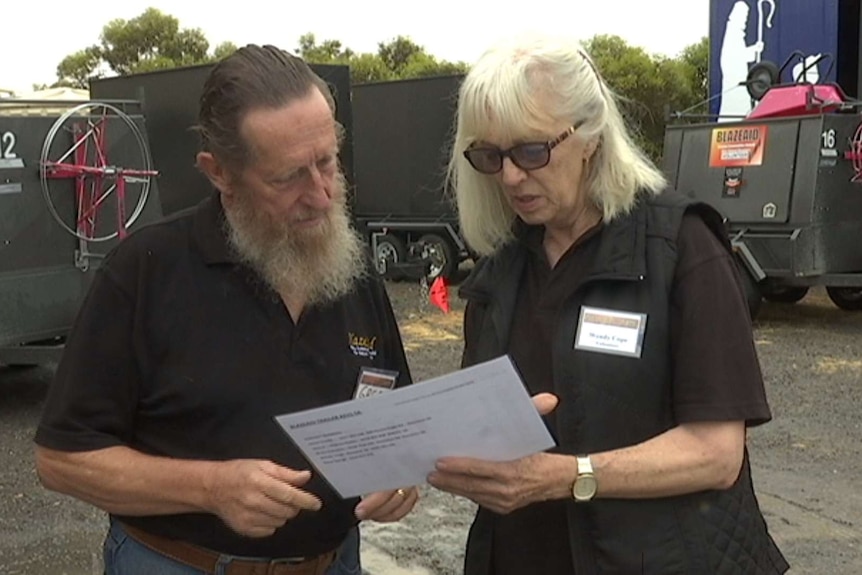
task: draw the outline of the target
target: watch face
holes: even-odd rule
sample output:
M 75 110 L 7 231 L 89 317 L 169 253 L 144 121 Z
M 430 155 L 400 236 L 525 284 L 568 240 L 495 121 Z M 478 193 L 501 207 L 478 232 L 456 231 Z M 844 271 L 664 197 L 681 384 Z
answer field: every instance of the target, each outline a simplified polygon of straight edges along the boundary
M 590 499 L 595 495 L 597 487 L 597 483 L 594 477 L 589 475 L 585 475 L 578 478 L 573 487 L 573 494 L 576 500 L 586 500 Z

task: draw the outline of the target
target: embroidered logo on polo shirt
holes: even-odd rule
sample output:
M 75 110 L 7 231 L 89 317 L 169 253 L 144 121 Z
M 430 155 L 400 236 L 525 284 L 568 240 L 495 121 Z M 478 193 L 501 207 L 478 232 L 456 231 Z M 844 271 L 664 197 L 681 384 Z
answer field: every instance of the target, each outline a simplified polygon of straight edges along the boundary
M 349 334 L 349 346 L 353 354 L 359 357 L 374 359 L 378 352 L 376 348 L 377 340 L 377 336 L 364 336 L 355 334 L 351 332 Z

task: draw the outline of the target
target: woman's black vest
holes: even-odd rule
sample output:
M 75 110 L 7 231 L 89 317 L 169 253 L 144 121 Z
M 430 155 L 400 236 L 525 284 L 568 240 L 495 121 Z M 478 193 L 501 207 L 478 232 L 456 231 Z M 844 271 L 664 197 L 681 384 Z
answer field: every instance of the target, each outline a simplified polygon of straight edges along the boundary
M 634 210 L 604 227 L 593 269 L 563 307 L 553 349 L 554 386 L 561 399 L 557 412 L 559 449 L 563 454 L 595 453 L 640 443 L 676 426 L 672 405 L 669 338 L 669 302 L 677 257 L 676 238 L 685 210 L 696 210 L 730 250 L 722 217 L 710 207 L 669 192 L 641 200 Z M 747 450 L 740 475 L 731 489 L 655 499 L 597 499 L 587 504 L 569 503 L 567 510 L 572 555 L 577 575 L 608 574 L 642 575 L 772 574 L 785 572 L 789 567 L 769 535 L 753 492 Z M 481 328 L 463 360 L 464 367 L 505 354 L 518 286 L 526 260 L 526 249 L 515 242 L 491 258 L 479 262 L 458 295 L 486 307 Z M 585 352 L 572 348 L 582 305 L 647 314 L 647 326 L 640 358 Z M 491 540 L 490 513 L 480 508 L 471 528 L 465 565 L 467 575 L 486 575 L 490 566 Z

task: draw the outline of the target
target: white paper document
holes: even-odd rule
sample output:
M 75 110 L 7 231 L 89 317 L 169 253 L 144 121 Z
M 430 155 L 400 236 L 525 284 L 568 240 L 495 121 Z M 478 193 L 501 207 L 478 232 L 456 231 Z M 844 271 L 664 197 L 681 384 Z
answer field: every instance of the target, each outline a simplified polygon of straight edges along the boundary
M 378 491 L 423 484 L 438 458 L 446 456 L 465 456 L 500 461 L 515 459 L 548 449 L 555 444 L 508 356 L 493 360 L 429 380 L 369 397 L 276 417 L 278 423 L 314 466 L 343 498 L 352 497 Z

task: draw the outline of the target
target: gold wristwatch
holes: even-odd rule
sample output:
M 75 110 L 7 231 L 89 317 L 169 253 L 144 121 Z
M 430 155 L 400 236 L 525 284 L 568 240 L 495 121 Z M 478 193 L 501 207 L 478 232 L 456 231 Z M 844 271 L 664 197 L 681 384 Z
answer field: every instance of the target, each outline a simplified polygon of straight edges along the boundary
M 572 487 L 572 494 L 575 501 L 581 503 L 590 501 L 595 495 L 597 491 L 597 481 L 594 474 L 590 458 L 588 455 L 576 456 L 577 464 L 577 475 Z

